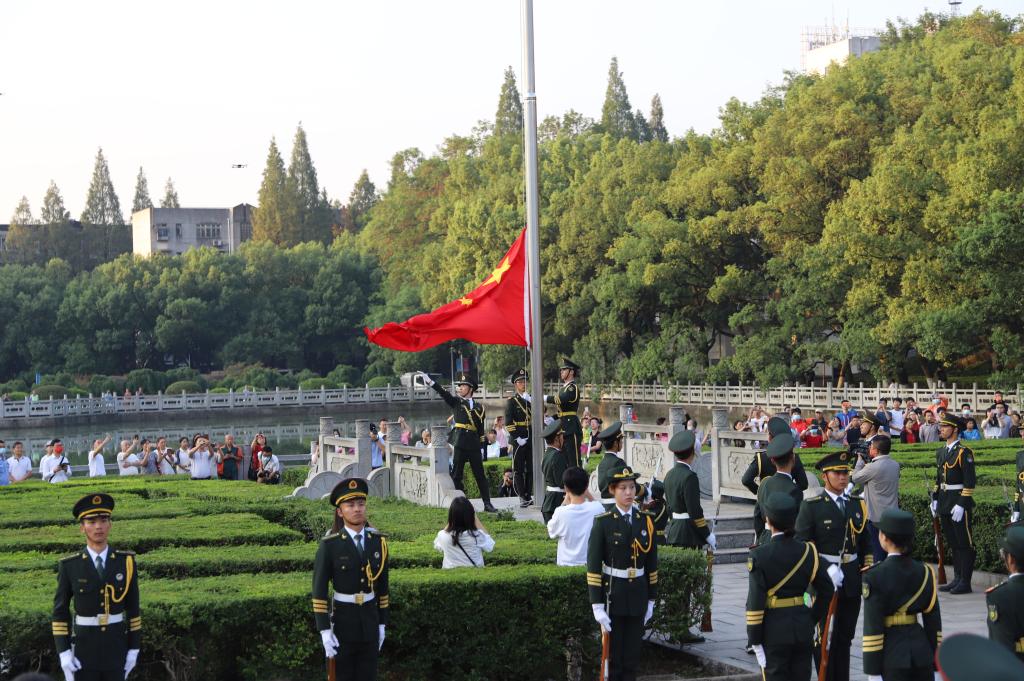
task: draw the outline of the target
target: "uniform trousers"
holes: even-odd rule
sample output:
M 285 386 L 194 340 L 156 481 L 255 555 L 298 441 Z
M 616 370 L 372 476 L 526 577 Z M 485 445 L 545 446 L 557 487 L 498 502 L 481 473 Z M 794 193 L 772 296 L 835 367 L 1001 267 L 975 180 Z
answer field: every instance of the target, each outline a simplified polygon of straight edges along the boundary
M 953 554 L 953 566 L 956 577 L 969 580 L 974 567 L 976 552 L 974 548 L 971 532 L 973 517 L 973 508 L 967 508 L 961 522 L 953 522 L 951 515 L 947 513 L 940 516 L 943 534 Z
M 828 668 L 826 677 L 827 681 L 850 681 L 850 652 L 853 639 L 856 635 L 856 627 L 860 611 L 861 603 L 861 595 L 851 596 L 847 595 L 841 586 L 834 617 L 830 623 Z M 820 666 L 821 644 L 814 646 L 814 656 L 815 670 Z
M 642 635 L 644 630 L 643 621 L 643 616 L 624 616 L 610 615 L 611 625 L 609 660 L 609 681 L 635 681 L 641 654 Z
M 465 464 L 469 463 L 480 492 L 481 498 L 485 504 L 490 504 L 489 486 L 484 471 L 482 463 L 482 454 L 480 448 L 470 449 L 455 447 L 454 451 L 452 480 L 456 488 L 464 491 L 463 481 Z
M 111 670 L 91 670 L 81 669 L 75 673 L 75 681 L 124 681 L 124 668 Z
M 526 499 L 532 497 L 532 450 L 531 441 L 528 437 L 526 444 L 521 446 L 513 440 L 510 444 L 513 448 L 513 485 L 518 496 L 522 499 Z
M 933 681 L 934 677 L 934 671 L 932 667 L 923 667 L 921 668 L 911 668 L 889 669 L 883 668 L 883 672 L 882 676 L 885 681 Z
M 809 642 L 805 644 L 764 645 L 766 660 L 766 666 L 763 671 L 764 681 L 809 681 L 811 674 L 812 646 Z
M 375 681 L 377 677 L 378 647 L 378 641 L 371 640 L 363 642 L 353 642 L 341 641 L 335 658 L 336 670 L 336 678 L 340 681 Z

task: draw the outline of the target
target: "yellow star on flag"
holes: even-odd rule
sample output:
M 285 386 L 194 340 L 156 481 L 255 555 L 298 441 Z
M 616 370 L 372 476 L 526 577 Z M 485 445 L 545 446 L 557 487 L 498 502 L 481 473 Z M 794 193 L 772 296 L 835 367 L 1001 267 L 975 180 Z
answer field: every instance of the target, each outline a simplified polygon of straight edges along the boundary
M 511 268 L 509 257 L 506 256 L 501 265 L 494 269 L 490 277 L 480 285 L 483 286 L 492 283 L 500 283 L 504 273 Z
M 465 306 L 469 306 L 473 303 L 472 299 L 466 297 L 462 297 L 457 301 L 463 304 Z

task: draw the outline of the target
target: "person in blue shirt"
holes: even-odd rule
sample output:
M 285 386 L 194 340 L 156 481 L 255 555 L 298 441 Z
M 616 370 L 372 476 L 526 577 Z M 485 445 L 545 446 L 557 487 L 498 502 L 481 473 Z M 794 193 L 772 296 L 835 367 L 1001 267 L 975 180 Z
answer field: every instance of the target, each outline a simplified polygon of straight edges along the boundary
M 6 461 L 6 456 L 7 450 L 4 441 L 0 440 L 0 486 L 10 486 L 9 467 Z
M 982 433 L 978 430 L 976 422 L 973 418 L 966 418 L 966 427 L 964 431 L 960 436 L 962 440 L 982 440 Z

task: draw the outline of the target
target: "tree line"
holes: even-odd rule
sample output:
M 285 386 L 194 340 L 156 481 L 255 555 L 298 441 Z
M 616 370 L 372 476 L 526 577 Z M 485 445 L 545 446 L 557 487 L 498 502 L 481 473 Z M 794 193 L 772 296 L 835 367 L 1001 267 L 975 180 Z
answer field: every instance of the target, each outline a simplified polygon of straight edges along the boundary
M 880 49 L 818 76 L 790 73 L 755 102 L 726 101 L 715 131 L 669 136 L 657 94 L 646 114 L 632 105 L 617 60 L 611 62 L 604 106 L 597 120 L 572 110 L 539 125 L 544 355 L 572 354 L 588 381 L 805 381 L 822 361 L 849 377 L 854 365 L 883 381 L 904 380 L 918 367 L 935 379 L 965 364 L 987 363 L 996 384 L 1024 381 L 1024 306 L 1015 293 L 1021 273 L 1014 246 L 1024 240 L 1024 45 L 1020 18 L 977 12 L 959 20 L 927 13 L 912 23 L 889 24 Z M 175 356 L 203 365 L 248 362 L 322 372 L 348 365 L 365 378 L 448 366 L 448 347 L 411 355 L 368 346 L 358 330 L 435 308 L 479 284 L 522 227 L 524 217 L 522 110 L 513 72 L 507 71 L 495 116 L 464 135 L 451 135 L 430 155 L 408 148 L 393 155 L 387 186 L 380 192 L 364 173 L 345 206 L 329 200 L 317 180 L 303 130 L 296 132 L 289 168 L 272 140 L 254 219 L 254 242 L 232 256 L 199 251 L 169 259 L 121 257 L 87 273 L 61 263 L 0 269 L 0 301 L 9 308 L 0 372 L 9 375 L 30 370 L 119 373 Z M 493 381 L 523 362 L 522 348 L 480 347 L 482 374 Z

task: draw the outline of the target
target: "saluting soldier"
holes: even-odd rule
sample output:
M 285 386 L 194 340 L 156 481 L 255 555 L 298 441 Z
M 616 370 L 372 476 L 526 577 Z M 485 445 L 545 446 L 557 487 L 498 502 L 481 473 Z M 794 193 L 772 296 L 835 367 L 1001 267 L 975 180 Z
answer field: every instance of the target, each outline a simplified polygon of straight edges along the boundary
M 971 581 L 976 555 L 972 538 L 973 510 L 973 494 L 976 482 L 974 452 L 960 441 L 959 436 L 965 426 L 964 421 L 958 416 L 946 414 L 939 423 L 939 436 L 946 443 L 936 451 L 937 470 L 931 505 L 932 515 L 940 519 L 942 530 L 953 555 L 954 579 L 938 588 L 951 594 L 962 594 L 971 593 Z
M 317 629 L 320 633 L 327 658 L 333 658 L 338 680 L 371 681 L 377 677 L 378 655 L 385 638 L 385 630 L 389 620 L 388 545 L 385 537 L 366 523 L 367 482 L 359 478 L 349 478 L 339 482 L 331 492 L 330 502 L 335 511 L 334 528 L 320 541 L 314 563 L 312 590 L 312 604 Z
M 474 399 L 473 395 L 478 386 L 474 378 L 465 373 L 460 373 L 456 379 L 458 395 L 452 395 L 442 386 L 431 379 L 426 373 L 420 372 L 423 381 L 435 390 L 452 410 L 453 427 L 449 434 L 449 443 L 454 447 L 452 480 L 456 488 L 464 492 L 463 480 L 465 464 L 469 463 L 480 492 L 485 512 L 496 512 L 496 508 L 491 504 L 489 486 L 483 467 L 483 451 L 486 446 L 486 431 L 484 426 L 485 410 L 483 403 Z
M 999 540 L 1000 553 L 1009 574 L 1008 579 L 986 591 L 989 638 L 1001 644 L 1016 654 L 1020 661 L 1024 663 L 1024 526 L 1013 526 L 1008 528 L 1004 537 Z
M 913 680 L 930 681 L 933 677 L 935 652 L 942 640 L 940 607 L 937 597 L 937 580 L 933 569 L 910 557 L 914 542 L 915 522 L 911 513 L 897 509 L 885 509 L 878 524 L 880 542 L 888 557 L 863 573 L 862 594 L 864 601 L 863 642 L 863 668 L 870 681 Z
M 555 419 L 545 427 L 543 434 L 547 447 L 542 462 L 542 468 L 545 484 L 545 494 L 541 509 L 545 524 L 550 521 L 555 510 L 562 505 L 565 495 L 562 479 L 565 472 L 569 467 L 564 452 L 561 447 L 564 436 L 562 423 L 561 419 Z
M 609 487 L 612 473 L 626 466 L 625 462 L 619 455 L 623 445 L 622 423 L 616 421 L 598 433 L 597 439 L 602 442 L 603 456 L 598 465 L 598 488 L 602 499 L 612 499 L 613 495 Z
M 765 496 L 762 501 L 770 538 L 768 542 L 752 550 L 748 559 L 748 594 L 746 604 L 746 618 L 748 639 L 766 681 L 807 681 L 810 677 L 815 623 L 819 621 L 827 610 L 833 587 L 813 544 L 794 539 L 794 529 L 799 507 L 790 494 L 777 492 Z M 805 595 L 813 587 L 816 596 L 810 609 L 805 603 Z
M 520 499 L 520 506 L 526 507 L 532 504 L 532 489 L 531 396 L 526 392 L 528 375 L 525 369 L 520 368 L 510 377 L 516 393 L 507 400 L 505 412 L 505 426 L 512 450 L 513 468 L 513 487 Z
M 849 480 L 851 455 L 846 451 L 837 451 L 826 455 L 814 465 L 822 474 L 824 487 L 820 494 L 805 499 L 801 505 L 796 524 L 797 539 L 813 543 L 818 552 L 822 567 L 831 579 L 838 596 L 830 628 L 829 651 L 826 678 L 831 681 L 848 681 L 850 677 L 850 651 L 861 607 L 861 567 L 873 564 L 867 527 L 867 509 L 865 501 L 857 495 L 846 496 L 845 491 Z M 815 666 L 820 666 L 821 648 L 815 647 Z M 819 640 L 824 623 L 823 619 L 819 624 Z
M 713 551 L 716 547 L 716 538 L 709 528 L 700 503 L 700 493 L 698 476 L 692 467 L 695 455 L 695 437 L 693 431 L 685 430 L 677 433 L 670 440 L 668 446 L 675 456 L 675 464 L 665 477 L 665 492 L 666 502 L 671 514 L 666 531 L 666 543 L 675 546 L 698 549 L 707 544 Z
M 107 493 L 85 495 L 73 506 L 73 515 L 79 523 L 79 530 L 87 539 L 83 551 L 59 560 L 52 623 L 52 631 L 66 681 L 123 681 L 136 665 L 141 642 L 141 619 L 137 570 L 134 551 L 114 550 L 108 543 L 115 500 Z M 72 630 L 71 602 L 74 601 L 74 625 Z
M 564 434 L 563 448 L 570 466 L 583 467 L 581 460 L 581 448 L 582 428 L 578 414 L 580 398 L 580 392 L 576 381 L 580 373 L 580 367 L 570 359 L 566 357 L 562 361 L 559 368 L 561 380 L 563 384 L 555 396 L 545 396 L 545 402 L 556 404 L 557 410 L 556 418 L 562 419 Z
M 949 637 L 938 650 L 936 680 L 949 681 L 1001 681 L 1024 679 L 1024 664 L 995 642 L 973 634 L 959 633 Z
M 634 509 L 637 475 L 623 464 L 611 472 L 609 486 L 615 500 L 611 510 L 595 517 L 588 544 L 587 575 L 588 590 L 595 620 L 610 638 L 609 677 L 610 681 L 630 681 L 636 679 L 644 628 L 652 616 L 657 595 L 658 562 L 652 514 Z
M 776 470 L 775 465 L 767 455 L 766 450 L 757 450 L 741 479 L 741 483 L 756 496 L 758 495 L 759 483 L 775 474 Z M 772 416 L 767 423 L 768 442 L 782 434 L 793 436 L 787 421 L 777 416 Z M 806 472 L 799 455 L 795 455 L 795 460 L 792 477 L 801 491 L 807 490 L 809 484 Z M 764 523 L 763 514 L 759 504 L 755 501 L 754 510 L 754 526 L 755 536 L 760 536 L 764 530 Z

